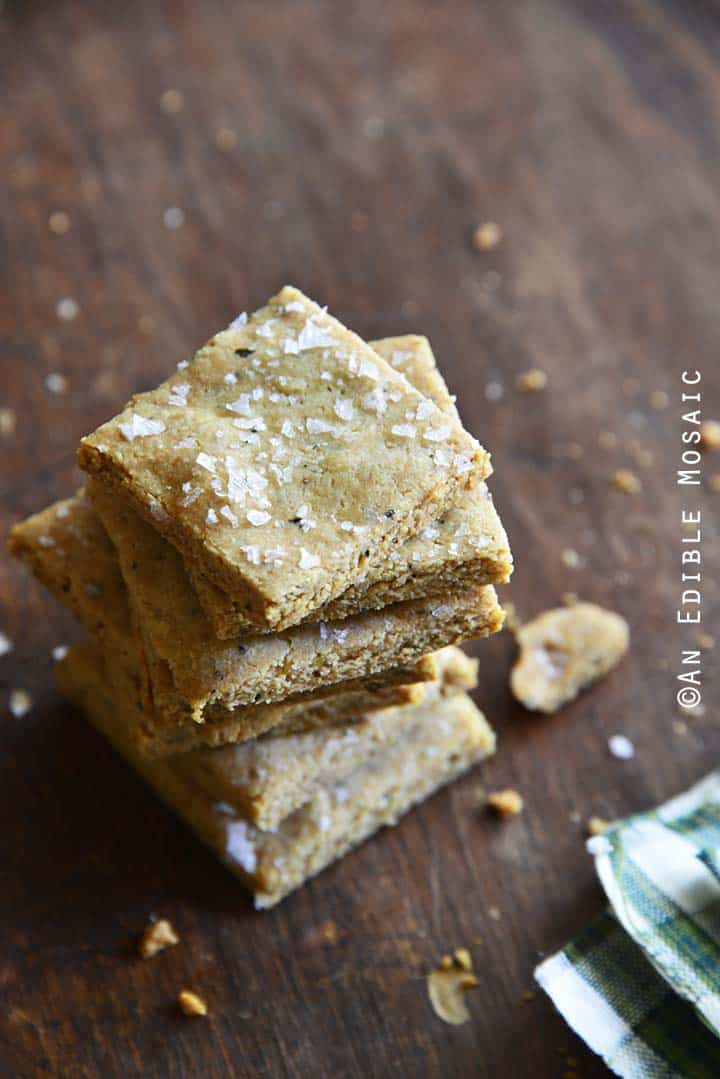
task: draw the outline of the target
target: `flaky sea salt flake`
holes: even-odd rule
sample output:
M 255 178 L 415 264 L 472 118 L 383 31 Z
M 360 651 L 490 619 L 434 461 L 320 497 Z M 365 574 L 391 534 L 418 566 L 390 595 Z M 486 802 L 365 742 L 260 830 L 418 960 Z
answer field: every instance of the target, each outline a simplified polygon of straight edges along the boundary
M 163 421 L 146 418 L 136 413 L 132 413 L 128 421 L 118 425 L 121 433 L 126 440 L 131 442 L 137 437 L 146 437 L 162 433 L 166 428 Z

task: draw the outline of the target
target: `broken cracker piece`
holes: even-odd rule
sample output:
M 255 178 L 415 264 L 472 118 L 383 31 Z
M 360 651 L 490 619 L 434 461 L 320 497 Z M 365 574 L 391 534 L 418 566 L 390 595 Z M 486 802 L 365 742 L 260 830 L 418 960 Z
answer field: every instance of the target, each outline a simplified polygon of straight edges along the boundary
M 446 954 L 441 958 L 438 968 L 427 976 L 428 995 L 436 1015 L 451 1025 L 460 1025 L 467 1021 L 470 1017 L 465 1001 L 465 994 L 469 989 L 478 987 L 479 982 L 472 970 L 472 958 L 467 948 L 459 947 L 454 950 L 453 958 Z
M 144 932 L 139 945 L 139 951 L 142 958 L 150 958 L 169 947 L 178 943 L 180 938 L 170 921 L 166 919 L 160 919 L 148 925 Z
M 206 1016 L 208 1013 L 208 1009 L 204 999 L 191 990 L 183 989 L 178 996 L 178 1003 L 183 1013 L 187 1016 Z
M 524 807 L 524 802 L 522 797 L 519 792 L 513 789 L 506 789 L 491 793 L 487 799 L 487 805 L 499 816 L 504 818 L 514 816 L 520 814 Z
M 629 626 L 620 615 L 589 603 L 578 603 L 573 606 L 549 610 L 521 627 L 515 636 L 520 652 L 512 670 L 510 683 L 513 694 L 527 709 L 553 714 L 564 704 L 573 699 L 585 688 L 611 670 L 627 651 L 629 643 Z

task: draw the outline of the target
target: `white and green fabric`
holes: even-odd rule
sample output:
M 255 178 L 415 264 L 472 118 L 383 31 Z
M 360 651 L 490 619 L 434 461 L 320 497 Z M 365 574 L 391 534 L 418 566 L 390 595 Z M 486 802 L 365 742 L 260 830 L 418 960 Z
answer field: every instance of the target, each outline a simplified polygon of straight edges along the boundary
M 534 976 L 572 1028 L 602 1057 L 613 1072 L 624 1079 L 720 1079 L 720 770 L 657 810 L 613 823 L 605 834 L 587 841 L 611 907 L 562 951 L 542 962 Z

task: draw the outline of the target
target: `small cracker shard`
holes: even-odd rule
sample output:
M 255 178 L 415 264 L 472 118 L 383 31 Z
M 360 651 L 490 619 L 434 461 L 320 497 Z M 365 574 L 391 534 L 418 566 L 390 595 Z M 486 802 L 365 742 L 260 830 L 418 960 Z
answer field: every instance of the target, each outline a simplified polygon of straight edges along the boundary
M 473 245 L 476 250 L 483 252 L 494 250 L 500 243 L 502 239 L 502 231 L 500 227 L 496 222 L 490 221 L 486 221 L 478 226 L 473 233 Z
M 609 826 L 609 822 L 606 820 L 597 816 L 591 816 L 587 822 L 587 830 L 589 835 L 594 836 L 605 834 Z
M 178 1000 L 179 1007 L 185 1016 L 206 1016 L 208 1013 L 208 1009 L 204 999 L 191 990 L 184 989 L 179 993 Z
M 145 930 L 139 944 L 139 952 L 142 958 L 149 958 L 178 943 L 180 938 L 170 921 L 166 919 L 161 919 L 150 924 Z
M 720 449 L 720 422 L 712 420 L 706 420 L 700 426 L 700 444 L 702 450 L 709 451 L 716 451 Z
M 632 494 L 639 493 L 642 489 L 642 484 L 640 479 L 630 470 L 626 468 L 620 468 L 614 473 L 612 481 L 614 487 L 623 493 L 628 494 Z
M 575 697 L 585 688 L 610 671 L 627 651 L 629 644 L 629 626 L 620 615 L 589 603 L 578 603 L 573 606 L 549 610 L 521 627 L 516 636 L 519 654 L 512 670 L 510 683 L 513 694 L 526 708 L 550 714 Z
M 547 386 L 548 378 L 546 372 L 538 368 L 533 368 L 518 375 L 516 379 L 516 388 L 523 392 L 538 392 L 542 390 Z
M 520 814 L 524 807 L 524 802 L 522 797 L 517 790 L 511 789 L 506 789 L 494 792 L 489 795 L 487 799 L 487 806 L 498 816 L 504 818 L 512 817 Z
M 427 976 L 428 995 L 436 1015 L 451 1025 L 460 1025 L 466 1022 L 470 1017 L 465 1000 L 467 990 L 478 987 L 479 982 L 472 970 L 472 959 L 467 948 L 455 948 L 452 959 L 449 955 L 443 956 L 438 967 Z

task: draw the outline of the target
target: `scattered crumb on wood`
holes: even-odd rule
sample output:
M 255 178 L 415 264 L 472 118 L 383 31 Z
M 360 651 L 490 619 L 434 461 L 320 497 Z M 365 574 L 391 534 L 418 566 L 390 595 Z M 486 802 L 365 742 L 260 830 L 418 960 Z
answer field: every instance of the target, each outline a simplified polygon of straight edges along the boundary
M 634 494 L 642 491 L 642 484 L 639 478 L 630 469 L 622 468 L 615 471 L 612 480 L 613 486 L 618 490 L 626 494 Z
M 473 234 L 473 245 L 477 251 L 486 252 L 493 250 L 498 247 L 502 240 L 503 236 L 500 226 L 496 222 L 488 221 L 479 225 L 475 230 Z
M 11 436 L 15 432 L 17 419 L 16 414 L 12 409 L 5 407 L 0 408 L 0 435 L 7 437 Z
M 669 405 L 670 399 L 668 394 L 664 391 L 660 390 L 655 390 L 650 395 L 649 401 L 652 408 L 656 410 L 665 410 Z
M 499 816 L 505 818 L 515 816 L 519 814 L 523 811 L 524 805 L 523 799 L 517 790 L 511 789 L 506 789 L 491 793 L 488 797 L 487 802 L 488 807 Z
M 139 948 L 140 955 L 144 958 L 150 958 L 169 947 L 177 944 L 180 938 L 170 921 L 166 919 L 160 919 L 150 924 L 146 928 L 140 941 Z
M 589 834 L 594 836 L 604 834 L 607 830 L 609 826 L 609 821 L 597 816 L 591 816 L 587 823 L 587 829 Z
M 700 445 L 703 450 L 710 451 L 717 451 L 720 447 L 720 422 L 712 420 L 707 420 L 702 423 L 700 427 Z
M 715 638 L 710 634 L 703 632 L 699 632 L 697 636 L 697 641 L 698 645 L 702 650 L 707 651 L 713 649 L 715 645 Z
M 547 385 L 548 377 L 546 372 L 536 367 L 518 375 L 515 381 L 516 387 L 523 392 L 537 392 L 543 390 Z
M 161 94 L 159 101 L 161 109 L 168 114 L 176 114 L 180 112 L 184 105 L 184 96 L 180 90 L 174 89 L 168 89 Z
M 519 652 L 512 669 L 510 681 L 512 693 L 526 708 L 551 714 L 613 668 L 627 651 L 629 644 L 629 626 L 620 615 L 589 603 L 576 603 L 547 611 L 526 623 L 515 634 Z
M 442 956 L 437 968 L 427 976 L 427 986 L 429 998 L 436 1015 L 444 1021 L 452 1025 L 461 1025 L 470 1019 L 465 999 L 466 992 L 480 984 L 472 969 L 472 958 L 467 948 L 459 947 L 454 950 L 452 957 L 448 954 Z
M 465 971 L 472 971 L 472 959 L 469 950 L 464 947 L 459 947 L 454 950 L 453 957 L 458 967 Z
M 710 490 L 716 493 L 720 493 L 720 474 L 712 474 L 709 479 L 709 484 Z
M 203 998 L 191 990 L 183 989 L 179 994 L 178 999 L 178 1003 L 183 1013 L 187 1016 L 206 1016 L 208 1013 L 208 1008 Z
M 56 235 L 61 236 L 67 234 L 71 227 L 71 220 L 68 214 L 63 211 L 54 211 L 49 215 L 48 222 L 48 228 Z

